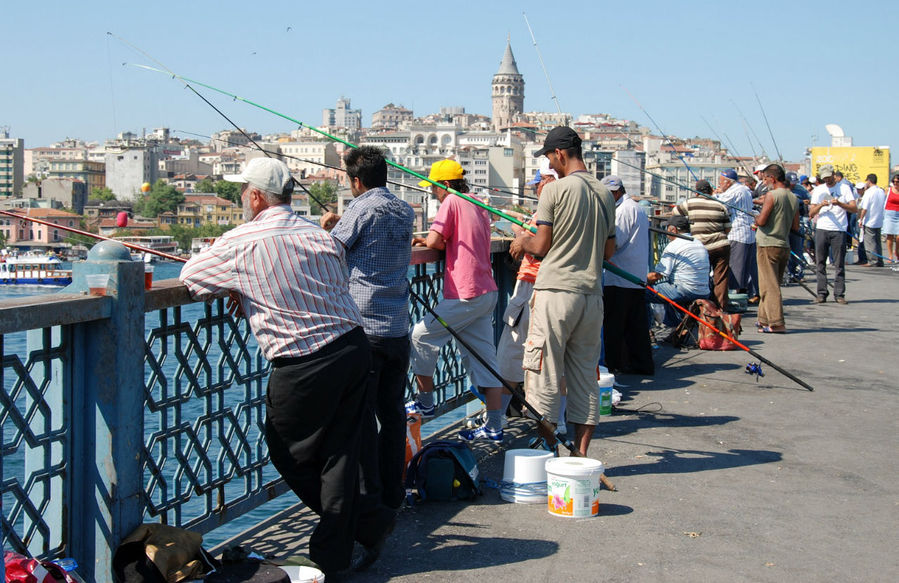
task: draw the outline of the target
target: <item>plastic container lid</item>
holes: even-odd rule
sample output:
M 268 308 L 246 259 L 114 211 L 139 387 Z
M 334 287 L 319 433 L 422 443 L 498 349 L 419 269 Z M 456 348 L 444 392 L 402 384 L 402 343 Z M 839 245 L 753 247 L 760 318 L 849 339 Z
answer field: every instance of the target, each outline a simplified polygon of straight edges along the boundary
M 553 458 L 546 461 L 545 468 L 546 472 L 559 476 L 580 478 L 581 477 L 589 477 L 596 474 L 602 474 L 604 469 L 602 462 L 589 458 L 565 457 L 561 458 Z

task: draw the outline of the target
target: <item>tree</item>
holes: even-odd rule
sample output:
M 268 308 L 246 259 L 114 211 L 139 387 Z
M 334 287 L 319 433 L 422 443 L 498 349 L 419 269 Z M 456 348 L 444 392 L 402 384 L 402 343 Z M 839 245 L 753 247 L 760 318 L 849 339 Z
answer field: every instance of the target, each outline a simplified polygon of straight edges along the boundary
M 102 202 L 116 200 L 116 195 L 107 187 L 94 187 L 91 192 L 90 199 L 100 201 Z
M 194 191 L 198 193 L 209 193 L 214 192 L 215 187 L 213 181 L 209 178 L 204 178 L 195 184 Z
M 155 217 L 159 214 L 167 211 L 174 212 L 177 208 L 185 199 L 184 195 L 164 180 L 160 179 L 152 186 L 150 191 L 135 203 L 134 207 L 134 211 L 138 214 L 149 217 Z
M 309 203 L 311 210 L 311 214 L 319 215 L 323 214 L 321 207 L 316 200 L 326 204 L 336 202 L 337 198 L 336 194 L 337 188 L 336 184 L 329 182 L 315 182 L 307 188 L 311 194 Z
M 213 190 L 219 197 L 229 200 L 232 202 L 240 204 L 240 184 L 226 181 L 224 180 L 220 180 L 215 183 Z

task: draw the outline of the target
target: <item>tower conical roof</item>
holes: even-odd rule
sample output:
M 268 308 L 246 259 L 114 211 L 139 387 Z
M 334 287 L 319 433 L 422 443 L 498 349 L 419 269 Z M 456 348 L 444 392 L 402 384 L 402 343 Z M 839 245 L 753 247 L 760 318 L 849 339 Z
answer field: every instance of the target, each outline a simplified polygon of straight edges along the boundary
M 498 75 L 520 75 L 519 71 L 511 49 L 510 41 L 507 41 L 507 46 L 497 74 Z

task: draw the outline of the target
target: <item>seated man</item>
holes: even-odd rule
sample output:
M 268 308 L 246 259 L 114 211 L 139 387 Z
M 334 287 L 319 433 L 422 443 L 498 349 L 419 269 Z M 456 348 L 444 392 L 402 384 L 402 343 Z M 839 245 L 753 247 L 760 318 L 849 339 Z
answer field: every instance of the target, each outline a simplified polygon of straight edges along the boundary
M 647 281 L 661 294 L 670 299 L 683 305 L 687 305 L 696 299 L 708 297 L 710 292 L 709 283 L 710 266 L 708 253 L 703 245 L 697 240 L 689 241 L 675 236 L 689 231 L 689 221 L 685 216 L 675 215 L 668 220 L 667 227 L 669 243 L 664 250 L 655 270 L 647 275 Z M 647 302 L 665 305 L 665 315 L 663 323 L 667 326 L 676 326 L 680 319 L 678 311 L 651 292 L 647 291 Z M 667 281 L 659 283 L 663 278 Z

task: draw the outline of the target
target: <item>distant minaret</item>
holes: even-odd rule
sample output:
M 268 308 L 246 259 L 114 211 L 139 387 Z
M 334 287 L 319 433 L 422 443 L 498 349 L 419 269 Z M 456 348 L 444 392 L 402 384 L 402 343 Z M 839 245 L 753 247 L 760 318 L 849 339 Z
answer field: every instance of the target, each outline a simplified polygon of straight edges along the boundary
M 508 38 L 506 50 L 498 71 L 493 77 L 492 84 L 492 119 L 494 132 L 509 127 L 517 115 L 523 112 L 524 96 L 524 82 L 523 77 L 519 72 L 511 49 L 510 38 Z

